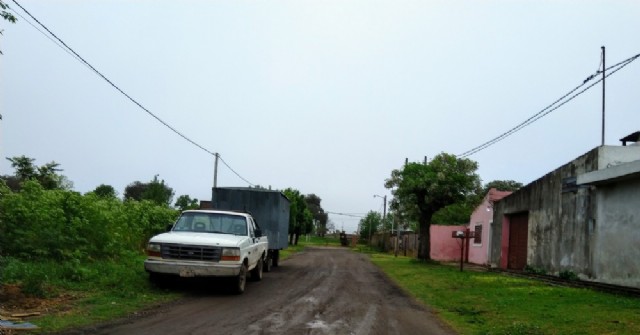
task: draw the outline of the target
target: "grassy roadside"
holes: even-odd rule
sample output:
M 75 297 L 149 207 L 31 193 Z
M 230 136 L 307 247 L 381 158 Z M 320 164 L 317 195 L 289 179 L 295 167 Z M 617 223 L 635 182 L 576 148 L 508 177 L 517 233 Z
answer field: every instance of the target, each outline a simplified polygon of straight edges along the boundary
M 129 259 L 122 259 L 116 262 L 104 261 L 88 264 L 76 263 L 72 264 L 51 262 L 27 263 L 13 260 L 3 262 L 2 274 L 5 282 L 15 282 L 20 285 L 6 284 L 5 288 L 21 288 L 12 294 L 3 296 L 5 300 L 1 305 L 10 310 L 22 312 L 37 311 L 43 315 L 24 320 L 37 325 L 39 330 L 27 332 L 33 334 L 57 332 L 66 329 L 90 325 L 126 316 L 158 304 L 179 298 L 179 294 L 168 291 L 159 290 L 149 283 L 147 275 L 141 267 L 144 256 L 138 255 Z M 15 278 L 21 278 L 18 282 Z
M 24 320 L 39 326 L 39 330 L 22 332 L 28 334 L 53 333 L 95 324 L 128 316 L 157 305 L 178 299 L 183 296 L 180 292 L 158 289 L 149 282 L 147 273 L 141 268 L 145 255 L 135 255 L 128 259 L 124 259 L 117 262 L 97 262 L 92 264 L 47 262 L 29 263 L 13 260 L 0 261 L 0 282 L 18 283 L 20 288 L 20 297 L 13 296 L 9 303 L 23 306 L 19 312 L 33 310 L 42 312 L 42 316 L 30 317 Z M 302 238 L 297 246 L 290 246 L 281 252 L 281 259 L 283 260 L 303 250 L 306 245 L 339 245 L 339 241 L 319 238 Z M 5 304 L 3 300 L 0 304 L 0 311 Z M 8 284 L 13 288 L 17 285 Z
M 457 267 L 420 262 L 410 258 L 377 253 L 361 246 L 353 250 L 370 254 L 372 262 L 378 266 L 392 279 L 418 300 L 429 306 L 446 322 L 462 334 L 520 334 L 533 335 L 556 334 L 640 334 L 640 299 L 623 297 L 582 289 L 554 286 L 531 280 L 510 277 L 503 274 L 467 271 L 460 273 Z M 76 268 L 70 273 L 54 273 L 60 264 L 40 264 L 36 267 L 20 269 L 17 264 L 5 264 L 5 272 L 32 272 L 30 276 L 37 277 L 48 274 L 49 278 L 42 292 L 54 300 L 64 298 L 63 304 L 53 307 L 50 314 L 27 320 L 39 326 L 41 331 L 28 333 L 47 333 L 94 324 L 129 315 L 154 305 L 180 298 L 182 294 L 157 289 L 150 285 L 146 275 L 140 266 L 144 257 L 140 256 L 127 263 L 99 263 L 89 267 Z M 281 259 L 285 259 L 309 246 L 340 246 L 336 238 L 313 238 L 300 240 L 299 244 L 281 251 Z
M 391 255 L 374 253 L 370 256 L 373 263 L 380 267 L 388 276 L 420 301 L 433 308 L 437 314 L 461 334 L 524 334 L 531 335 L 556 334 L 640 334 L 640 299 L 608 294 L 585 289 L 554 286 L 537 281 L 511 277 L 506 274 L 468 271 L 460 272 L 457 267 L 421 262 L 405 257 L 395 257 Z

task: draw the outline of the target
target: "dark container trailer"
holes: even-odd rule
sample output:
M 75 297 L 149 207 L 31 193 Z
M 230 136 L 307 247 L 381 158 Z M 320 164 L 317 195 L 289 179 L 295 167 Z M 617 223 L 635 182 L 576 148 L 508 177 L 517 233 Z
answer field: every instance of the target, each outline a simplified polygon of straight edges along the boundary
M 268 255 L 268 260 L 264 270 L 269 271 L 271 266 L 278 266 L 279 260 L 279 251 L 288 247 L 288 232 L 289 224 L 290 202 L 282 192 L 278 191 L 252 188 L 232 187 L 218 187 L 212 189 L 212 199 L 211 206 L 213 209 L 241 211 L 250 213 L 256 221 L 263 234 L 267 236 L 269 248 Z

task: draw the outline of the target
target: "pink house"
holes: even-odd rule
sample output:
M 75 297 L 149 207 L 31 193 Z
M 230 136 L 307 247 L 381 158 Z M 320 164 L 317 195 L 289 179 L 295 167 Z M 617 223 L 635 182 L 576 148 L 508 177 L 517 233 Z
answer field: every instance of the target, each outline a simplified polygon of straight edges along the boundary
M 452 237 L 452 232 L 457 231 L 464 231 L 468 226 L 456 226 L 430 225 L 430 242 L 431 246 L 430 251 L 430 255 L 431 259 L 439 261 L 460 261 L 460 240 Z
M 470 231 L 475 233 L 475 237 L 470 240 L 468 246 L 468 262 L 476 264 L 485 265 L 489 263 L 489 250 L 491 231 L 491 224 L 493 220 L 493 203 L 513 193 L 509 191 L 499 191 L 492 187 L 487 194 L 480 205 L 471 213 L 470 222 L 468 228 Z

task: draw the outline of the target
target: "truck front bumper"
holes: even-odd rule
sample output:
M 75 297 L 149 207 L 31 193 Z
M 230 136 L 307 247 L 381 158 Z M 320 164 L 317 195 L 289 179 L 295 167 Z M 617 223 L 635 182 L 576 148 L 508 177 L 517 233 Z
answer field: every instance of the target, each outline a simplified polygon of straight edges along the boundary
M 222 264 L 203 261 L 187 261 L 177 260 L 155 259 L 147 259 L 144 263 L 145 270 L 148 272 L 177 275 L 183 277 L 198 277 L 202 276 L 219 277 L 228 277 L 239 275 L 241 264 Z

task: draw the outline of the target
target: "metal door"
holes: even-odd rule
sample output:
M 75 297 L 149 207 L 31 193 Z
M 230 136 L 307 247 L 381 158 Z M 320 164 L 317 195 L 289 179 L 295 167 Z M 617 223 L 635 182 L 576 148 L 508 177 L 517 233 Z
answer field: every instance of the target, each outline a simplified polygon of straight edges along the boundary
M 508 269 L 523 270 L 527 263 L 528 224 L 528 213 L 522 213 L 510 216 L 509 235 Z

